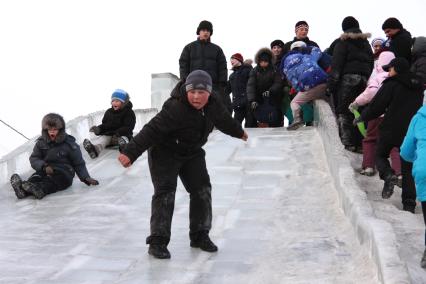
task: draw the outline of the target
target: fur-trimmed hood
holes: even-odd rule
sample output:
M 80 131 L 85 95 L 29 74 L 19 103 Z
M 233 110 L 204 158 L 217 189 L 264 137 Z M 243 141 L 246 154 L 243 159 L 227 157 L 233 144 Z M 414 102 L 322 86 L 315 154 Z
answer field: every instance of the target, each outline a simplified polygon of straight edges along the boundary
M 358 29 L 350 29 L 352 30 L 348 30 L 348 32 L 344 32 L 340 37 L 341 40 L 346 40 L 351 39 L 355 40 L 360 39 L 367 39 L 371 37 L 371 33 L 363 33 Z
M 62 116 L 58 114 L 54 113 L 50 113 L 46 115 L 45 115 L 42 120 L 42 132 L 41 134 L 43 138 L 44 138 L 46 142 L 49 142 L 50 140 L 48 133 L 48 129 L 49 127 L 58 129 L 59 131 L 55 141 L 56 143 L 60 143 L 64 141 L 66 137 L 65 126 L 65 122 Z
M 263 48 L 262 48 L 256 53 L 255 58 L 255 63 L 258 64 L 259 64 L 259 59 L 260 55 L 265 54 L 267 54 L 270 58 L 270 62 L 269 60 L 270 65 L 274 65 L 275 63 L 274 57 L 271 50 L 269 48 L 265 47 Z

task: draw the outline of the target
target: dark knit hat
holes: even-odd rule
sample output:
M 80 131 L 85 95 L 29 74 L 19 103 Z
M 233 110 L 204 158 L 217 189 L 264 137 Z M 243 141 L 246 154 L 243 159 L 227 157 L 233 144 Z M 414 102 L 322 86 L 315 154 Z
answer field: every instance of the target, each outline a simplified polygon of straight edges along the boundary
M 111 103 L 113 100 L 117 100 L 122 102 L 123 103 L 127 103 L 129 100 L 129 96 L 127 92 L 121 89 L 116 89 L 113 93 L 111 97 Z
M 345 32 L 350 29 L 357 28 L 359 28 L 359 23 L 355 18 L 351 16 L 348 16 L 344 18 L 342 22 L 342 30 Z
M 59 130 L 65 128 L 65 122 L 62 116 L 58 114 L 54 113 L 50 113 L 46 115 L 45 115 L 42 120 L 42 130 L 47 130 L 50 128 L 54 128 Z
M 270 46 L 271 50 L 274 46 L 278 46 L 282 48 L 284 47 L 284 42 L 282 40 L 278 39 L 275 40 L 270 43 Z
M 402 57 L 398 57 L 393 59 L 392 59 L 390 63 L 386 65 L 383 65 L 382 67 L 385 72 L 389 72 L 390 67 L 394 67 L 395 71 L 399 74 L 405 73 L 409 72 L 410 68 L 408 61 L 404 58 Z
M 303 21 L 298 21 L 295 25 L 295 30 L 296 32 L 299 28 L 304 27 L 308 29 L 309 29 L 309 26 L 307 22 L 302 20 Z
M 190 73 L 186 79 L 185 84 L 185 88 L 187 92 L 195 89 L 200 90 L 205 90 L 209 92 L 210 94 L 212 91 L 212 80 L 210 75 L 206 72 L 202 70 L 195 70 Z
M 382 30 L 389 29 L 403 29 L 403 26 L 397 18 L 392 17 L 385 20 L 382 26 Z
M 196 34 L 199 35 L 200 30 L 206 30 L 210 31 L 210 35 L 214 34 L 213 33 L 213 27 L 211 22 L 204 20 L 203 21 L 202 20 L 197 28 L 197 30 Z
M 258 59 L 259 63 L 261 61 L 270 62 L 272 59 L 271 54 L 264 52 L 260 54 L 259 53 Z
M 244 61 L 243 57 L 240 53 L 236 53 L 232 55 L 231 58 L 231 59 L 233 58 L 241 62 L 242 64 Z

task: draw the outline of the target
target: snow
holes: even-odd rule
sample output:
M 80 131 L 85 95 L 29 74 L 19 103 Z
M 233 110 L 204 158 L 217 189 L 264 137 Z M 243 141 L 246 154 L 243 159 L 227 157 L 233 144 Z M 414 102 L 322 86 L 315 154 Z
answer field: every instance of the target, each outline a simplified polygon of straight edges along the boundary
M 34 139 L 15 150 L 0 160 L 0 283 L 188 283 L 426 283 L 426 275 L 419 265 L 424 246 L 424 226 L 420 207 L 414 215 L 401 210 L 400 189 L 396 191 L 390 200 L 381 200 L 380 193 L 382 184 L 378 177 L 365 177 L 356 173 L 362 155 L 345 152 L 338 138 L 334 117 L 326 103 L 320 101 L 315 104 L 316 126 L 290 132 L 282 128 L 270 129 L 248 129 L 249 142 L 244 142 L 214 131 L 205 147 L 207 154 L 207 164 L 213 187 L 213 227 L 210 235 L 219 247 L 219 253 L 210 254 L 189 247 L 188 232 L 188 195 L 180 183 L 177 190 L 171 242 L 169 246 L 172 256 L 171 260 L 159 260 L 148 256 L 145 239 L 149 232 L 150 202 L 153 191 L 145 154 L 128 170 L 118 165 L 116 150 L 107 150 L 93 161 L 84 153 L 90 174 L 101 182 L 100 186 L 90 188 L 76 180 L 71 188 L 48 196 L 42 200 L 27 199 L 18 201 L 7 182 L 11 174 L 19 171 L 25 178 L 31 173 L 28 158 L 33 146 Z M 88 134 L 88 128 L 100 121 L 103 111 L 69 121 L 67 130 L 81 142 Z M 155 114 L 155 109 L 137 110 L 137 130 Z M 155 89 L 171 86 L 163 78 L 167 76 L 159 76 Z M 157 90 L 157 95 L 165 97 L 166 90 Z M 159 100 L 151 100 L 158 106 Z

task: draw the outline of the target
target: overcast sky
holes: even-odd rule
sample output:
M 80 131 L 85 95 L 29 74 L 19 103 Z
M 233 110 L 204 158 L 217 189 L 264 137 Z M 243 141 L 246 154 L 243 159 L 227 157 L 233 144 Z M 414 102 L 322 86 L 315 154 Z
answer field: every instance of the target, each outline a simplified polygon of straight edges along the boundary
M 245 58 L 252 58 L 257 50 L 278 38 L 285 42 L 293 39 L 295 22 L 305 20 L 310 24 L 309 37 L 324 49 L 342 33 L 341 22 L 345 16 L 351 15 L 357 18 L 363 31 L 372 33 L 373 37 L 384 36 L 381 26 L 385 18 L 396 16 L 413 36 L 426 35 L 424 15 L 426 1 L 363 1 L 246 1 L 207 2 L 201 1 L 150 1 L 148 6 L 145 1 L 133 0 L 1 0 L 0 5 L 0 92 L 2 105 L 0 113 L 0 119 L 9 123 L 27 136 L 33 137 L 39 133 L 42 116 L 50 111 L 62 114 L 66 121 L 82 115 L 109 107 L 111 93 L 118 87 L 128 91 L 136 109 L 150 106 L 150 83 L 151 73 L 171 72 L 178 75 L 178 60 L 183 47 L 196 38 L 195 32 L 199 22 L 206 19 L 212 22 L 214 31 L 212 41 L 222 47 L 229 63 L 229 57 L 236 52 L 242 53 Z M 0 123 L 0 157 L 7 151 L 15 148 L 25 141 Z

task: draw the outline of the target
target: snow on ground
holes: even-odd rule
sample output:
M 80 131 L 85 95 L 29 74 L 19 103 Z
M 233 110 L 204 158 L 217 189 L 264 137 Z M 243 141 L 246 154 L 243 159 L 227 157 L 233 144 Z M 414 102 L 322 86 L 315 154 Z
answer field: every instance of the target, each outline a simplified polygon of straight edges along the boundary
M 102 183 L 97 187 L 88 187 L 76 180 L 71 189 L 51 195 L 40 201 L 32 199 L 17 200 L 8 185 L 0 187 L 0 283 L 16 284 L 25 283 L 92 283 L 340 283 L 379 283 L 377 269 L 369 254 L 368 248 L 359 244 L 352 226 L 340 207 L 333 181 L 327 167 L 320 137 L 314 128 L 305 128 L 301 131 L 289 132 L 283 129 L 248 129 L 249 139 L 248 143 L 214 132 L 206 146 L 207 162 L 213 186 L 213 226 L 211 237 L 219 247 L 219 252 L 211 254 L 189 247 L 188 230 L 188 195 L 180 183 L 177 191 L 171 241 L 169 246 L 172 256 L 171 260 L 157 260 L 148 255 L 145 239 L 149 233 L 150 201 L 153 190 L 145 154 L 129 169 L 122 168 L 117 161 L 117 151 L 107 149 L 96 161 L 87 159 L 89 172 Z
M 416 208 L 416 215 L 402 210 L 401 193 L 401 189 L 395 185 L 395 191 L 392 197 L 387 200 L 382 200 L 381 193 L 383 186 L 383 181 L 381 181 L 377 173 L 374 177 L 368 177 L 358 174 L 357 181 L 361 189 L 367 193 L 368 200 L 370 200 L 376 216 L 390 223 L 394 229 L 397 239 L 400 258 L 406 263 L 412 283 L 426 283 L 426 271 L 420 267 L 420 260 L 425 249 L 424 242 L 424 237 L 425 227 L 422 214 L 421 205 L 418 201 Z M 351 160 L 351 164 L 356 172 L 361 168 L 362 160 L 362 155 L 347 152 L 347 156 Z

